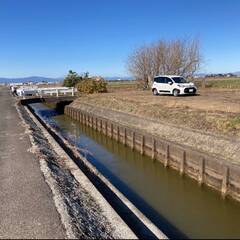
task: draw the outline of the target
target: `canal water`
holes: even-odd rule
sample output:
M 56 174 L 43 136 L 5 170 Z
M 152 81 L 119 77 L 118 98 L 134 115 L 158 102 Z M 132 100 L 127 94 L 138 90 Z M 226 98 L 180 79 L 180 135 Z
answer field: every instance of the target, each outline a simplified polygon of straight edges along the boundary
M 164 168 L 162 164 L 138 153 L 130 148 L 109 138 L 98 132 L 64 115 L 58 115 L 54 109 L 46 105 L 37 103 L 30 106 L 35 109 L 39 116 L 49 123 L 54 128 L 65 138 L 77 146 L 80 152 L 86 156 L 88 160 L 126 196 L 131 201 L 168 236 L 171 238 L 219 238 L 227 239 L 232 238 L 240 238 L 240 203 L 230 199 L 222 199 L 219 193 L 205 186 L 199 187 L 195 181 L 187 177 L 182 177 L 174 170 Z

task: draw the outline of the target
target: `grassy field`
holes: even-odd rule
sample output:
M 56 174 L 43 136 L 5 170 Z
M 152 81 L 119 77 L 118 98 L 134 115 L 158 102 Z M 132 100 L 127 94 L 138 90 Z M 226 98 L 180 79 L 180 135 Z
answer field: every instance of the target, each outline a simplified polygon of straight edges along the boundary
M 142 90 L 138 88 L 137 83 L 133 81 L 125 82 L 127 81 L 110 82 L 108 86 L 109 93 L 99 94 L 86 95 L 81 97 L 81 102 L 85 102 L 97 106 L 128 113 L 142 117 L 153 119 L 170 123 L 181 126 L 208 132 L 239 136 L 240 138 L 240 92 L 237 87 L 234 89 L 229 87 L 224 88 L 226 80 L 221 80 L 220 87 L 211 87 L 203 89 L 199 88 L 199 95 L 195 96 L 185 96 L 181 97 L 165 96 L 153 96 L 150 90 Z M 238 79 L 234 79 L 229 82 L 239 81 Z
M 125 80 L 123 81 L 109 81 L 108 84 L 108 92 L 121 91 L 134 90 L 138 89 L 139 86 L 138 85 L 137 81 L 131 80 Z
M 240 89 L 240 78 L 218 78 L 212 79 L 214 78 L 208 78 L 210 79 L 205 79 L 205 83 L 207 88 L 219 88 L 236 89 Z M 200 88 L 202 85 L 202 83 L 204 79 L 198 79 L 200 80 L 195 80 L 195 82 Z

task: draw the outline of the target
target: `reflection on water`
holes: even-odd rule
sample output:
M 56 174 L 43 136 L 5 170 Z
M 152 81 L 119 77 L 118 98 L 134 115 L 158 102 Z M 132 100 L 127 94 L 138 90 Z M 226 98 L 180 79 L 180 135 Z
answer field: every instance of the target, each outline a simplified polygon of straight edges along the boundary
M 186 236 L 192 238 L 240 238 L 240 203 L 229 199 L 223 200 L 220 194 L 206 187 L 198 187 L 197 183 L 187 177 L 182 177 L 175 171 L 170 169 L 166 169 L 159 163 L 130 149 L 115 141 L 110 139 L 90 128 L 82 125 L 64 115 L 55 115 L 54 111 L 41 104 L 33 104 L 34 108 L 40 110 L 39 114 L 45 117 L 50 124 L 58 129 L 63 136 L 75 144 L 81 149 L 87 150 L 86 155 L 90 162 L 93 164 L 122 192 L 157 225 L 161 227 L 169 237 Z

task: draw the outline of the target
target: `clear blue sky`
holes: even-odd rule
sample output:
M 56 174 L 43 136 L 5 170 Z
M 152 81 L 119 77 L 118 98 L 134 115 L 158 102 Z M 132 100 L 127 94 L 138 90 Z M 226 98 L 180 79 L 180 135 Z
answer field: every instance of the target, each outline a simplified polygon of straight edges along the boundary
M 223 72 L 240 71 L 240 0 L 173 0 L 169 1 L 153 0 L 94 0 L 83 1 L 79 0 L 0 0 L 0 77 L 16 77 L 36 75 L 56 77 L 65 75 L 69 69 L 81 72 L 88 71 L 92 74 L 107 76 L 122 75 L 128 75 L 126 68 L 126 60 L 134 47 L 160 39 L 171 39 L 181 37 L 197 36 L 201 41 L 205 63 L 202 72 Z

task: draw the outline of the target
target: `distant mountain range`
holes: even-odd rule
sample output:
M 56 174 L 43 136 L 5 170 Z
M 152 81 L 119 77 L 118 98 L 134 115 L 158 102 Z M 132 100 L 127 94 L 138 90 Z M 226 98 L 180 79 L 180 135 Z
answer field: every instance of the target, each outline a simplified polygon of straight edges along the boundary
M 29 76 L 31 77 L 15 78 L 0 78 L 0 83 L 7 83 L 12 82 L 16 83 L 29 82 L 35 82 L 33 83 L 45 81 L 46 82 L 55 82 L 63 80 L 63 78 L 52 78 L 37 76 Z
M 133 77 L 127 76 L 115 76 L 111 77 L 104 77 L 105 80 L 133 80 Z
M 233 74 L 238 75 L 240 75 L 240 71 L 236 71 L 238 72 L 234 72 Z
M 14 78 L 0 78 L 0 83 L 7 83 L 12 82 L 16 83 L 33 82 L 33 83 L 45 81 L 46 82 L 56 82 L 61 81 L 65 78 L 53 78 L 37 76 L 29 76 L 31 77 Z M 132 77 L 124 76 L 125 77 L 118 76 L 114 76 L 112 77 L 103 77 L 107 80 L 130 80 L 134 79 Z

